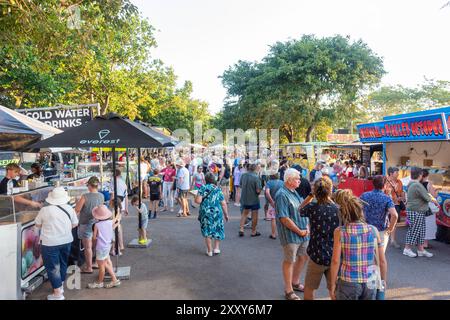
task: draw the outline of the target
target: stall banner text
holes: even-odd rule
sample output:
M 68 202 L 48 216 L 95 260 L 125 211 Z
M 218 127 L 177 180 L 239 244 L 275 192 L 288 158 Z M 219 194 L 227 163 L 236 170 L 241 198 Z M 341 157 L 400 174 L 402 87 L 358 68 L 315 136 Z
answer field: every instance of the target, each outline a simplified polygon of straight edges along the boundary
M 448 128 L 447 123 L 449 119 L 445 119 L 443 114 L 435 114 L 433 115 L 429 115 L 395 120 L 391 120 L 367 124 L 358 125 L 357 127 L 359 136 L 361 142 L 382 142 L 405 141 L 416 141 L 439 140 L 448 140 Z
M 92 119 L 92 107 L 79 107 L 69 108 L 63 107 L 65 108 L 49 108 L 48 110 L 42 109 L 26 109 L 16 110 L 32 118 L 43 122 L 51 126 L 62 130 L 66 130 L 70 128 L 77 127 L 88 121 Z
M 438 194 L 437 200 L 441 208 L 440 212 L 436 215 L 437 223 L 440 225 L 447 226 L 445 227 L 450 227 L 450 193 L 440 192 Z

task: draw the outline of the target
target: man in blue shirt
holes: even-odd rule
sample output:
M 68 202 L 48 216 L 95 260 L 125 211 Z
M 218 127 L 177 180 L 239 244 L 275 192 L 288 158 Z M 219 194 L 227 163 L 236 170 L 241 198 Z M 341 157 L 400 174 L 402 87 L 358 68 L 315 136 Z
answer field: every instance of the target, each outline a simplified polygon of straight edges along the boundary
M 367 223 L 376 227 L 380 234 L 381 239 L 383 242 L 383 248 L 385 252 L 388 243 L 389 235 L 394 229 L 397 222 L 398 216 L 395 206 L 391 198 L 385 194 L 382 190 L 384 186 L 385 180 L 384 176 L 379 175 L 374 177 L 373 181 L 374 189 L 373 191 L 363 193 L 360 198 L 364 204 L 364 214 Z
M 300 183 L 300 175 L 297 170 L 290 168 L 285 171 L 284 178 L 284 186 L 280 188 L 275 197 L 277 227 L 281 245 L 283 246 L 284 256 L 282 267 L 285 289 L 285 298 L 288 300 L 298 300 L 300 299 L 293 291 L 303 291 L 303 287 L 300 283 L 300 275 L 305 263 L 308 258 L 306 250 L 307 250 L 309 238 L 308 218 L 300 216 L 299 209 L 300 205 L 303 201 L 296 191 Z

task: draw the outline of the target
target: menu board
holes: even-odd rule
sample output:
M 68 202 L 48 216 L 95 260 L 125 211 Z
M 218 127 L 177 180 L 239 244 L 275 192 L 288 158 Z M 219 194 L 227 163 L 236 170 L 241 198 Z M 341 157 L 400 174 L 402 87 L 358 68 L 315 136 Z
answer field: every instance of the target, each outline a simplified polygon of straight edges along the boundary
M 362 148 L 361 159 L 362 163 L 370 166 L 371 162 L 371 156 L 370 147 L 364 147 Z

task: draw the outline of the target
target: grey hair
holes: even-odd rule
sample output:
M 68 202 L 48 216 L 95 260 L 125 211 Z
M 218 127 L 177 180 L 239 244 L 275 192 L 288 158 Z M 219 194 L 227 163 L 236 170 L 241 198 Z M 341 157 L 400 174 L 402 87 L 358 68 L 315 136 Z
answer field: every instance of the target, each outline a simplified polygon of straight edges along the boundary
M 286 170 L 284 174 L 284 182 L 286 182 L 290 179 L 294 177 L 299 177 L 300 175 L 299 171 L 293 168 L 290 168 Z

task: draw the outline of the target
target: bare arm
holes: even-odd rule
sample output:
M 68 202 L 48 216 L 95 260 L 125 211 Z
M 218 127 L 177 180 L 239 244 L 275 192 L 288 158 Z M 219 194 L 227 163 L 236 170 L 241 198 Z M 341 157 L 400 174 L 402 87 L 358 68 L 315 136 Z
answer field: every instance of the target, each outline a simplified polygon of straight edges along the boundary
M 388 211 L 390 215 L 390 221 L 389 228 L 386 230 L 387 234 L 391 234 L 394 229 L 398 219 L 398 214 L 394 206 L 388 210 Z
M 201 204 L 202 200 L 202 196 L 198 194 L 197 195 L 195 198 L 195 203 L 200 204 Z
M 333 251 L 330 269 L 331 286 L 330 291 L 330 296 L 332 300 L 336 300 L 335 294 L 336 286 L 340 264 L 341 252 L 340 233 L 340 229 L 336 228 L 334 232 L 334 240 Z
M 98 229 L 96 225 L 94 225 L 93 237 L 92 239 L 94 242 L 97 238 L 98 233 Z
M 309 195 L 301 204 L 299 208 L 300 209 L 304 208 L 306 206 L 312 202 L 314 198 L 314 196 L 313 195 Z
M 224 217 L 226 222 L 228 222 L 229 218 L 228 214 L 228 210 L 227 205 L 225 200 L 221 202 L 221 206 L 223 211 Z
M 293 232 L 297 234 L 302 237 L 304 237 L 308 235 L 308 230 L 301 230 L 290 218 L 286 217 L 282 217 L 281 219 L 280 217 L 280 222 L 287 228 Z
M 85 199 L 83 195 L 78 201 L 76 204 L 75 208 L 74 209 L 78 216 L 80 214 L 81 210 L 85 203 Z
M 270 204 L 274 209 L 275 207 L 275 203 L 270 194 L 270 190 L 271 189 L 267 188 L 265 190 L 265 195 Z
M 381 238 L 378 231 L 376 230 L 375 230 L 377 238 L 377 242 L 378 250 L 377 249 L 378 254 L 378 258 L 381 275 L 381 279 L 386 281 L 387 273 L 387 263 L 384 251 L 382 246 L 378 246 L 378 243 L 381 243 Z

